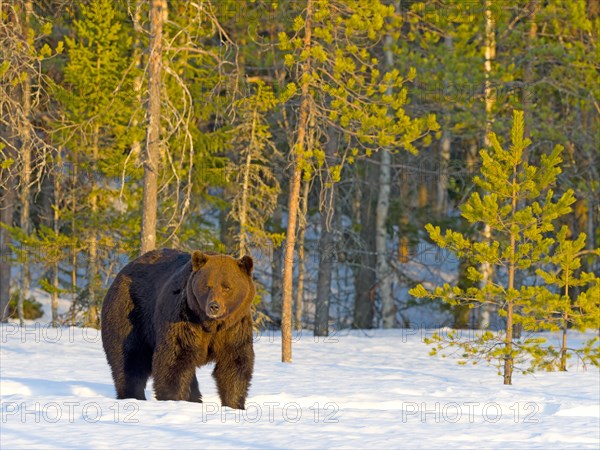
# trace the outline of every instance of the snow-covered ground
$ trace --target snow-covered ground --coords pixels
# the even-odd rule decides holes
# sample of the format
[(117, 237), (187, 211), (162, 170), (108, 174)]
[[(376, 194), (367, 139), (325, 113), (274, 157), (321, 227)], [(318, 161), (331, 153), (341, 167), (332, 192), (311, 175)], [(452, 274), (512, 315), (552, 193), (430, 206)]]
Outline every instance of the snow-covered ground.
[(308, 331), (295, 336), (293, 364), (280, 363), (280, 335), (270, 331), (255, 338), (256, 364), (246, 412), (220, 407), (210, 367), (197, 369), (205, 404), (152, 400), (152, 382), (147, 385), (147, 401), (115, 400), (113, 385), (98, 331), (84, 328), (53, 328), (37, 323), (22, 329), (13, 323), (0, 326), (0, 448), (434, 448), (600, 448), (600, 375), (596, 367), (585, 370), (574, 361), (567, 373), (542, 373), (526, 376), (515, 374), (513, 386), (505, 386), (493, 367), (481, 366), (458, 366), (455, 360), (429, 356), (423, 338), (434, 330), (351, 331), (316, 340)]

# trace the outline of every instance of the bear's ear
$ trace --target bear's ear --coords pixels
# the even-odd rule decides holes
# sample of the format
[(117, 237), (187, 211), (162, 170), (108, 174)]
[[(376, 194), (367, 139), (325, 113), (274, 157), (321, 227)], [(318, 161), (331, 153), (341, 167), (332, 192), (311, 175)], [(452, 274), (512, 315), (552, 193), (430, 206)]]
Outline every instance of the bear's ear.
[(238, 265), (244, 273), (245, 272), (248, 276), (252, 275), (253, 267), (253, 261), (252, 257), (245, 255), (237, 261)]
[(208, 258), (203, 252), (199, 251), (194, 251), (192, 254), (192, 265), (193, 271), (197, 271), (207, 262)]

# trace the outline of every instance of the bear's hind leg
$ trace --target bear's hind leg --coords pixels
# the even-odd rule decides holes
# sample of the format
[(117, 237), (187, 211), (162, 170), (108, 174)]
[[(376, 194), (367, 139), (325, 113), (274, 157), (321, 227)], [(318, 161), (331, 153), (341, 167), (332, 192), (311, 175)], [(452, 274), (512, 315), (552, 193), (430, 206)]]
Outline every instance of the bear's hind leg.
[(188, 401), (202, 403), (202, 397), (201, 393), (199, 389), (199, 384), (197, 378), (197, 377), (194, 373), (194, 375), (191, 382), (190, 389), (190, 393)]
[(146, 384), (152, 370), (152, 348), (134, 337), (128, 338), (125, 344), (124, 359), (124, 376), (117, 385), (117, 399), (133, 398), (140, 400), (146, 400), (145, 391)]

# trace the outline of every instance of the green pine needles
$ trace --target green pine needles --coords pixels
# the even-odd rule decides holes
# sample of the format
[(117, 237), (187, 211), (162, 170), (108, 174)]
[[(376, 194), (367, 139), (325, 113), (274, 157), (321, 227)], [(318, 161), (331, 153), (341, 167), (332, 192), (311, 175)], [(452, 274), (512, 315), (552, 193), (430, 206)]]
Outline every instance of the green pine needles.
[[(567, 329), (572, 328), (579, 330), (598, 329), (599, 311), (599, 280), (593, 273), (580, 273), (580, 268), (586, 236), (582, 234), (574, 241), (567, 240), (568, 230), (565, 226), (556, 234), (555, 221), (570, 212), (575, 199), (572, 189), (559, 195), (552, 190), (560, 173), (562, 146), (557, 145), (550, 154), (541, 155), (539, 167), (523, 161), (523, 152), (532, 142), (524, 136), (523, 111), (515, 111), (509, 149), (505, 150), (494, 133), (490, 134), (491, 149), (481, 151), (481, 175), (473, 180), (483, 193), (474, 192), (462, 208), (462, 215), (470, 224), (488, 224), (492, 231), (492, 242), (479, 241), (452, 230), (444, 232), (429, 223), (426, 227), (431, 239), (442, 248), (446, 248), (462, 258), (467, 258), (473, 265), (466, 274), (473, 282), (481, 282), (482, 277), (475, 267), (486, 262), (495, 267), (496, 277), (483, 286), (464, 289), (447, 284), (428, 290), (421, 284), (410, 290), (411, 296), (439, 299), (448, 304), (472, 307), (492, 306), (504, 320), (504, 328), (498, 332), (484, 330), (465, 340), (455, 331), (443, 336), (436, 334), (427, 342), (434, 344), (433, 354), (449, 347), (457, 347), (461, 352), (462, 362), (484, 360), (497, 363), (505, 384), (512, 384), (513, 369), (530, 372), (538, 368), (566, 370), (566, 359), (573, 352), (585, 361), (598, 365), (597, 337), (580, 349), (570, 349), (567, 344)], [(564, 334), (560, 349), (549, 346), (537, 331), (560, 331)], [(531, 273), (535, 268), (543, 283), (530, 281), (534, 277), (524, 277), (523, 285), (517, 285), (515, 276), (518, 270)], [(518, 326), (522, 331), (521, 336), (515, 339), (513, 331)], [(575, 287), (579, 295), (573, 296)]]

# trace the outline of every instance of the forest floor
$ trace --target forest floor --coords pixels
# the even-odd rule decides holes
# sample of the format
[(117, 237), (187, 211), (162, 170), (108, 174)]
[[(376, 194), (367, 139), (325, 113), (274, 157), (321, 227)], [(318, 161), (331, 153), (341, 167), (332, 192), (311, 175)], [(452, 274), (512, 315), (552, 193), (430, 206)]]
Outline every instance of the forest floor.
[[(52, 328), (42, 323), (30, 323), (24, 330), (12, 323), (0, 325), (0, 448), (431, 448), (600, 448), (600, 372), (594, 366), (585, 368), (573, 358), (567, 373), (515, 374), (512, 386), (504, 386), (496, 368), (483, 364), (460, 366), (456, 357), (432, 357), (423, 339), (436, 329), (407, 329), (340, 332), (327, 338), (315, 339), (308, 330), (295, 335), (292, 364), (280, 363), (281, 338), (279, 332), (265, 332), (255, 337), (256, 364), (246, 412), (221, 407), (209, 365), (197, 370), (204, 404), (153, 400), (151, 379), (146, 390), (147, 401), (115, 400), (113, 386), (98, 330), (83, 328)], [(573, 333), (572, 342), (592, 336)]]

